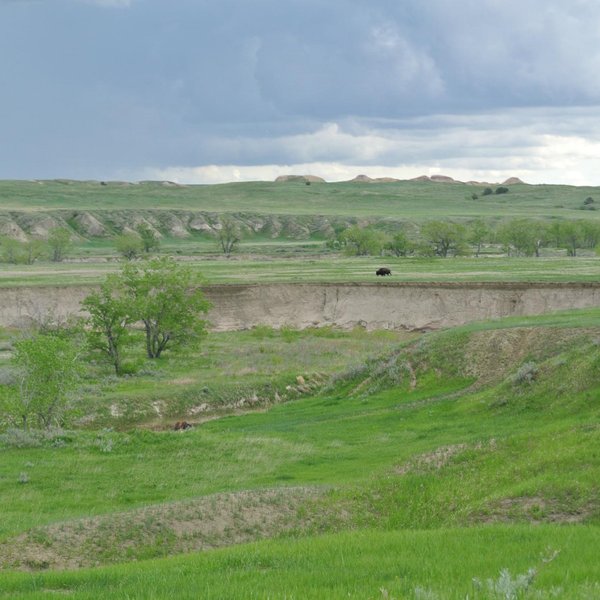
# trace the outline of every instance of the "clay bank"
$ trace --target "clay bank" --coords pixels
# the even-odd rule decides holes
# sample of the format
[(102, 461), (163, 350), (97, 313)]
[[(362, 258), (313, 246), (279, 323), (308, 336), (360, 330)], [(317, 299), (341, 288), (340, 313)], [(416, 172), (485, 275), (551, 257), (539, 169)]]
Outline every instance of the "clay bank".
[[(331, 325), (347, 328), (361, 325), (369, 329), (434, 329), (514, 315), (536, 315), (562, 310), (600, 306), (600, 283), (394, 283), (373, 283), (324, 284), (320, 283), (212, 285), (205, 286), (204, 290), (213, 307), (208, 315), (213, 331), (245, 329), (258, 325), (304, 327)], [(0, 326), (20, 326), (30, 321), (62, 320), (71, 315), (80, 314), (80, 301), (91, 291), (92, 287), (26, 287), (0, 288)]]

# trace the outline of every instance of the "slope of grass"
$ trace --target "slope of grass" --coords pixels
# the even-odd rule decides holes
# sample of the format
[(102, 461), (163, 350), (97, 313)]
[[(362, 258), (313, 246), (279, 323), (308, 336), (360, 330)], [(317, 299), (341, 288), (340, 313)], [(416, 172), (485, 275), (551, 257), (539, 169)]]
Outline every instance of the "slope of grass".
[[(600, 362), (598, 309), (573, 313), (475, 325), (430, 335), (337, 375), (321, 393), (278, 405), (265, 412), (222, 418), (186, 432), (110, 431), (62, 433), (32, 448), (3, 444), (0, 498), (4, 511), (0, 541), (12, 550), (36, 543), (42, 554), (38, 567), (62, 544), (58, 531), (114, 540), (118, 548), (96, 541), (87, 549), (103, 548), (102, 563), (122, 561), (124, 548), (131, 560), (164, 555), (186, 547), (185, 524), (158, 508), (164, 503), (204, 499), (203, 518), (211, 522), (220, 509), (217, 493), (249, 494), (247, 503), (231, 500), (242, 514), (261, 504), (257, 495), (276, 489), (281, 495), (274, 513), (290, 499), (284, 526), (267, 534), (286, 538), (182, 557), (75, 573), (36, 575), (0, 574), (0, 588), (17, 597), (44, 597), (60, 589), (76, 597), (145, 597), (318, 598), (322, 597), (503, 598), (496, 585), (526, 585), (516, 577), (536, 568), (536, 575), (518, 597), (596, 598), (600, 571), (594, 556), (600, 533)], [(104, 514), (99, 528), (75, 519)], [(154, 506), (145, 521), (139, 509)]]
[[(307, 599), (378, 598), (447, 600), (525, 598), (560, 598), (574, 600), (591, 600), (599, 596), (597, 549), (600, 542), (600, 530), (594, 528), (542, 526), (534, 528), (523, 526), (495, 527), (425, 531), (362, 531), (295, 540), (272, 541), (213, 552), (72, 573), (52, 573), (35, 575), (9, 574), (1, 577), (0, 597), (18, 599), (67, 597), (79, 599), (126, 598), (286, 599), (302, 600)], [(517, 577), (531, 570), (537, 570), (529, 587), (516, 584)], [(516, 595), (505, 595), (513, 589)]]
[[(586, 197), (600, 195), (597, 188), (554, 185), (513, 185), (508, 194), (486, 196), (474, 201), (470, 196), (475, 192), (480, 194), (484, 186), (407, 181), (395, 183), (362, 185), (350, 183), (330, 183), (307, 186), (302, 183), (247, 182), (216, 185), (166, 186), (160, 183), (102, 185), (98, 182), (70, 181), (0, 181), (0, 196), (4, 210), (53, 210), (57, 209), (96, 210), (186, 209), (218, 212), (243, 212), (288, 215), (342, 215), (358, 217), (379, 216), (426, 219), (431, 217), (433, 207), (438, 218), (446, 217), (459, 218), (483, 216), (511, 217), (552, 216), (571, 218), (581, 217), (581, 212), (573, 212), (581, 207)], [(585, 218), (597, 218), (593, 211), (586, 211)]]

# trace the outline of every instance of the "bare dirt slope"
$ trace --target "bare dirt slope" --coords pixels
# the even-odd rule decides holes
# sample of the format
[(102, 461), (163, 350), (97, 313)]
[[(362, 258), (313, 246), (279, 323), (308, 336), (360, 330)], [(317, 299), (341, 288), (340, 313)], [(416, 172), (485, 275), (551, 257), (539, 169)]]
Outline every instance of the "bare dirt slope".
[[(205, 287), (205, 293), (214, 306), (208, 316), (213, 329), (218, 331), (243, 329), (262, 324), (278, 327), (286, 325), (299, 328), (328, 325), (351, 328), (359, 324), (369, 329), (434, 329), (514, 315), (537, 315), (562, 310), (600, 306), (600, 284), (584, 284), (446, 283), (386, 283), (368, 284), (354, 283), (350, 284), (295, 284), (213, 285)], [(60, 320), (79, 312), (81, 300), (91, 291), (89, 287), (70, 286), (66, 287), (28, 287), (0, 288), (0, 326), (21, 326), (31, 319), (42, 321), (52, 318)]]

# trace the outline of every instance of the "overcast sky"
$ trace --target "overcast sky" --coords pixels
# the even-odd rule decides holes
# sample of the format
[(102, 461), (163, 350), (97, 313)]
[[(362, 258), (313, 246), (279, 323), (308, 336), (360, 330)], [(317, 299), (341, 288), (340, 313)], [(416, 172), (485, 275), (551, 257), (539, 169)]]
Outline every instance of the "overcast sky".
[(499, 181), (514, 175), (534, 184), (542, 182), (600, 185), (600, 1), (589, 0), (0, 0), (0, 178), (163, 179), (200, 183), (270, 178), (289, 173), (310, 173), (335, 181), (358, 175), (407, 177), (441, 173), (465, 180)]

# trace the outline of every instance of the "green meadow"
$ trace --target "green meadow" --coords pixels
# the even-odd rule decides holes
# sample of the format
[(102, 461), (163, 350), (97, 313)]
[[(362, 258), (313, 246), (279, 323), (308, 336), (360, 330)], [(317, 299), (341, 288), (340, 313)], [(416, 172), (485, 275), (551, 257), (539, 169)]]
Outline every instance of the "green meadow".
[[(277, 259), (235, 257), (229, 260), (217, 258), (186, 261), (201, 277), (206, 284), (247, 283), (256, 283), (381, 282), (503, 282), (596, 282), (600, 280), (600, 258), (592, 256), (535, 258), (523, 257), (475, 257), (432, 258), (352, 257), (334, 256), (329, 258)], [(121, 265), (116, 261), (111, 262), (83, 263), (78, 262), (25, 265), (3, 265), (0, 274), (0, 287), (8, 287), (38, 285), (55, 285), (60, 286), (96, 284), (102, 281), (108, 273), (118, 271)], [(374, 271), (383, 264), (392, 269), (392, 278), (377, 278)]]
[[(395, 183), (315, 183), (309, 186), (301, 182), (250, 182), (215, 185), (166, 185), (161, 182), (134, 183), (120, 182), (85, 182), (65, 180), (42, 181), (0, 181), (1, 208), (8, 211), (101, 210), (145, 210), (149, 209), (252, 213), (284, 215), (341, 215), (355, 217), (379, 216), (423, 219), (448, 217), (457, 219), (479, 217), (543, 217), (582, 218), (581, 208), (586, 197), (598, 195), (598, 188), (555, 185), (511, 185), (509, 194), (482, 196), (485, 185), (407, 181)], [(585, 211), (585, 218), (598, 218), (592, 211)], [(476, 201), (471, 198), (474, 192), (480, 196)]]

